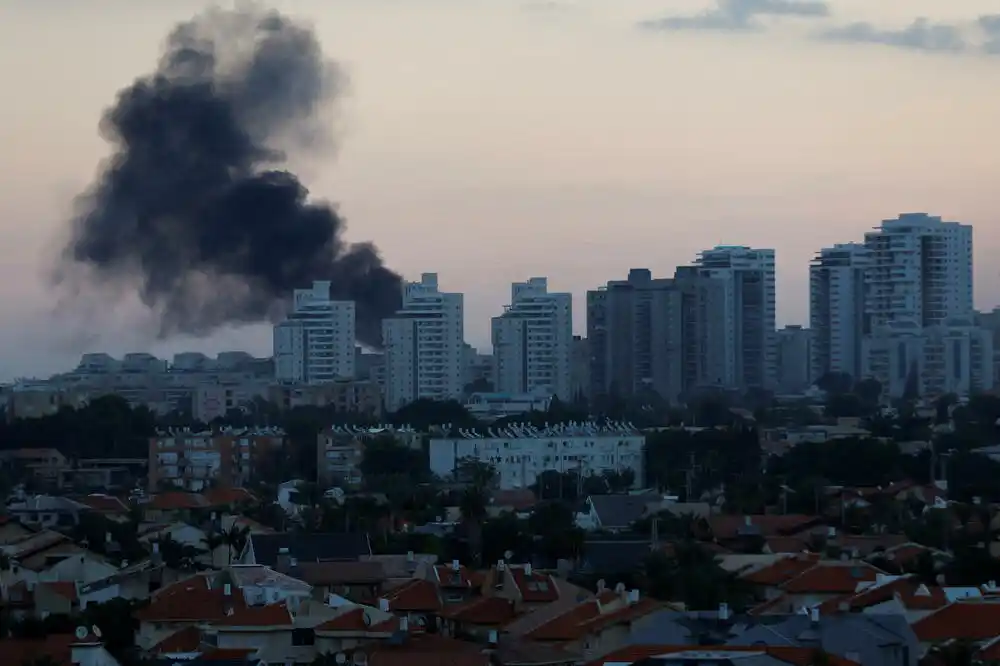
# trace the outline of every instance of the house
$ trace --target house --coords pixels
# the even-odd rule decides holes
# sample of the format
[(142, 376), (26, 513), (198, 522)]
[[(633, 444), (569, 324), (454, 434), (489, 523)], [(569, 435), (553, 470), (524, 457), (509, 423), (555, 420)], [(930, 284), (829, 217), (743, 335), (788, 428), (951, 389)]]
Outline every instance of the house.
[(23, 524), (41, 529), (61, 527), (69, 527), (79, 524), (80, 514), (89, 508), (85, 505), (65, 497), (42, 495), (28, 497), (23, 501), (8, 505), (7, 510), (8, 514)]
[(459, 560), (455, 560), (449, 565), (436, 565), (430, 569), (428, 578), (440, 591), (442, 602), (446, 604), (462, 603), (473, 597), (482, 594), (482, 588), (486, 578), (485, 574), (460, 564)]
[(0, 546), (8, 545), (26, 539), (36, 532), (37, 530), (24, 525), (17, 520), (8, 515), (4, 515), (0, 517)]
[[(776, 586), (764, 585), (763, 596), (767, 601), (764, 605), (753, 609), (754, 613), (778, 614), (793, 613), (805, 608), (809, 609), (829, 601), (853, 594), (872, 585), (887, 581), (893, 577), (863, 561), (838, 561), (818, 561), (796, 573), (789, 569), (787, 578)], [(744, 581), (759, 584), (768, 574), (768, 569), (742, 577)], [(778, 563), (769, 569), (772, 573), (787, 564), (791, 567), (804, 564), (803, 560), (795, 560), (791, 563)]]
[(589, 531), (620, 531), (629, 530), (635, 522), (649, 515), (646, 508), (652, 503), (656, 503), (659, 497), (655, 495), (645, 494), (634, 495), (628, 494), (615, 494), (613, 495), (592, 495), (587, 497), (585, 503), (585, 510), (579, 515), (577, 520), (578, 526)]
[(543, 606), (518, 621), (528, 624), (532, 622), (535, 612), (541, 615), (540, 622), (523, 632), (523, 636), (529, 640), (555, 645), (582, 655), (584, 659), (591, 659), (621, 647), (627, 643), (633, 624), (645, 617), (664, 608), (664, 604), (648, 599), (641, 598), (638, 590), (627, 590), (620, 584), (614, 591), (600, 590), (596, 597), (571, 605), (559, 607), (554, 611)]
[(958, 600), (984, 597), (978, 588), (960, 587), (944, 587), (936, 585), (928, 585), (911, 575), (883, 577), (874, 584), (852, 594), (830, 600), (820, 605), (820, 612), (826, 615), (840, 612), (887, 613), (894, 613), (903, 615), (911, 625), (920, 620)]
[(898, 615), (841, 614), (824, 616), (817, 610), (804, 614), (758, 617), (733, 614), (723, 603), (717, 611), (683, 612), (665, 610), (647, 616), (637, 623), (627, 641), (634, 645), (725, 646), (762, 649), (773, 647), (795, 647), (816, 653), (820, 651), (866, 666), (916, 666), (919, 656), (919, 645), (916, 635), (904, 618)]
[(935, 647), (954, 641), (966, 641), (974, 645), (983, 646), (996, 643), (995, 639), (1000, 635), (1000, 604), (994, 599), (969, 599), (952, 602), (925, 616), (913, 624), (913, 630), (919, 641), (923, 654)]
[(19, 639), (7, 638), (0, 640), (0, 663), (13, 666), (35, 662), (44, 663), (46, 659), (55, 666), (119, 666), (119, 662), (105, 649), (100, 639), (85, 628), (79, 628), (75, 634), (60, 634), (50, 635), (43, 639)]
[(300, 561), (294, 566), (290, 566), (283, 572), (312, 586), (315, 599), (326, 599), (331, 594), (346, 598), (360, 604), (374, 604), (380, 596), (387, 579), (382, 564), (377, 561), (360, 561), (306, 562)]
[(398, 616), (407, 618), (415, 626), (432, 626), (443, 607), (441, 596), (437, 587), (429, 580), (416, 578), (385, 591), (379, 601), (379, 608)]
[(93, 493), (78, 498), (76, 501), (86, 507), (91, 511), (102, 515), (111, 520), (123, 521), (128, 519), (129, 510), (129, 506), (119, 498), (114, 496), (101, 493)]
[(170, 491), (155, 494), (142, 506), (146, 520), (153, 522), (187, 522), (192, 521), (194, 513), (200, 510), (209, 510), (209, 504), (203, 495), (194, 493), (178, 491)]
[(312, 533), (251, 533), (238, 560), (244, 564), (260, 564), (272, 567), (279, 567), (279, 557), (287, 561), (286, 566), (295, 566), (301, 562), (358, 561), (363, 557), (372, 555), (368, 534)]
[[(757, 666), (811, 666), (816, 663), (817, 651), (809, 648), (780, 646), (736, 646), (668, 645), (659, 644), (655, 645), (635, 645), (623, 648), (588, 663), (583, 666), (700, 666), (710, 657), (714, 666), (738, 666), (742, 664)], [(857, 662), (834, 655), (824, 655), (825, 663), (831, 666), (863, 666)]]
[(104, 578), (79, 585), (78, 590), (81, 608), (86, 608), (88, 604), (103, 603), (115, 598), (122, 598), (132, 600), (147, 600), (158, 590), (189, 576), (191, 574), (172, 569), (149, 558), (140, 562), (127, 566)]
[(40, 582), (34, 585), (34, 613), (36, 617), (43, 619), (51, 615), (59, 615), (68, 616), (80, 610), (80, 602), (77, 583), (71, 582)]

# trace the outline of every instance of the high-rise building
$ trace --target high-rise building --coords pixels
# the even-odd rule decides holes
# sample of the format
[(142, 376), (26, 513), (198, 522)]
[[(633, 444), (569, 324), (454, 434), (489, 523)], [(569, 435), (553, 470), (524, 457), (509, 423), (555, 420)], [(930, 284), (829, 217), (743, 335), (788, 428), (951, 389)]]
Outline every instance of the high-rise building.
[(631, 269), (627, 280), (611, 281), (598, 290), (589, 291), (587, 295), (587, 338), (591, 358), (590, 369), (591, 397), (605, 395), (628, 396), (639, 395), (651, 390), (668, 400), (675, 400), (681, 391), (681, 297), (672, 279), (652, 279), (649, 269)]
[(777, 376), (776, 387), (778, 392), (785, 394), (793, 394), (802, 392), (810, 388), (813, 379), (810, 370), (810, 362), (812, 342), (812, 330), (796, 325), (789, 325), (777, 331)]
[(743, 246), (718, 246), (700, 254), (694, 266), (699, 275), (720, 280), (724, 283), (726, 306), (726, 374), (722, 381), (724, 385), (742, 390), (753, 388), (774, 388), (776, 363), (775, 329), (776, 307), (775, 280), (775, 251), (771, 249), (754, 249)]
[(496, 387), (499, 392), (515, 394), (535, 393), (553, 395), (562, 400), (571, 400), (572, 295), (568, 293), (549, 293), (545, 277), (532, 277), (528, 281), (512, 283), (511, 302), (502, 315), (493, 318), (491, 324)]
[(812, 332), (811, 361), (811, 378), (817, 380), (829, 373), (847, 373), (856, 381), (862, 378), (862, 339), (868, 332), (865, 315), (867, 272), (871, 266), (871, 251), (860, 243), (847, 243), (821, 249), (810, 266), (810, 328)]
[(883, 221), (879, 228), (865, 235), (865, 245), (871, 253), (872, 266), (867, 273), (866, 314), (869, 330), (863, 345), (864, 376), (878, 380), (889, 397), (931, 397), (947, 393), (963, 395), (993, 387), (993, 340), (990, 332), (977, 326), (973, 309), (972, 248), (972, 227), (922, 213), (905, 213), (895, 219)]
[(393, 410), (418, 399), (449, 400), (462, 398), (465, 370), (463, 294), (459, 293), (446, 293), (439, 291), (437, 273), (424, 273), (419, 282), (408, 282), (403, 285), (402, 308), (392, 317), (383, 321), (385, 399), (387, 409)]
[(726, 283), (722, 280), (700, 275), (696, 267), (678, 267), (675, 272), (674, 283), (680, 294), (681, 383), (683, 391), (688, 392), (709, 388), (715, 389), (725, 387), (727, 330)]
[(972, 269), (972, 227), (922, 213), (906, 213), (895, 219), (883, 221), (879, 228), (865, 234), (865, 245), (871, 253), (871, 268), (868, 274), (869, 286), (866, 296), (866, 308), (872, 328), (903, 322), (920, 327), (935, 326), (955, 317), (967, 319), (973, 314)]
[(294, 293), (293, 308), (287, 319), (274, 327), (274, 354), (275, 376), (278, 381), (311, 384), (319, 384), (352, 377), (355, 373), (355, 302), (330, 300), (330, 281), (315, 281), (311, 289), (297, 289)]

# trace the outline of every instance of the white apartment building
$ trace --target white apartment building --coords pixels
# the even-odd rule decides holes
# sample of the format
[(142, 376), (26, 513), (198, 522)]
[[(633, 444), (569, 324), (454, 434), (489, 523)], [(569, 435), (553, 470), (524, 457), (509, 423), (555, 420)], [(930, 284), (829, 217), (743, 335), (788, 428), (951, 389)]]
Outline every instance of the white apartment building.
[(955, 318), (967, 319), (973, 314), (972, 226), (953, 222), (944, 222), (941, 218), (923, 213), (905, 213), (895, 219), (883, 221), (879, 228), (865, 234), (865, 245), (871, 253), (871, 267), (868, 273), (868, 288), (866, 296), (866, 308), (873, 330), (886, 324), (907, 321), (922, 327), (938, 325)]
[(512, 426), (498, 432), (490, 428), (485, 435), (475, 431), (460, 431), (460, 437), (432, 439), (429, 444), (430, 471), (442, 477), (452, 475), (463, 460), (470, 459), (494, 466), (501, 489), (525, 488), (534, 484), (544, 471), (577, 472), (585, 476), (630, 470), (635, 474), (635, 488), (642, 487), (644, 473), (643, 458), (645, 438), (629, 424), (614, 424), (574, 423), (556, 426), (543, 430), (524, 425)]
[(276, 379), (281, 382), (312, 384), (320, 384), (355, 377), (355, 302), (330, 300), (330, 281), (315, 281), (311, 289), (297, 289), (294, 293), (293, 309), (286, 320), (274, 327), (274, 362)]
[(993, 356), (993, 332), (972, 325), (972, 321), (956, 319), (943, 324), (921, 328), (910, 322), (899, 322), (882, 327), (877, 335), (865, 339), (866, 376), (874, 377), (882, 384), (884, 392), (891, 398), (944, 395), (951, 393), (961, 396), (992, 389), (994, 385)]
[(871, 266), (867, 272), (866, 315), (869, 332), (864, 344), (864, 374), (879, 380), (889, 397), (917, 396), (930, 397), (947, 393), (963, 395), (993, 387), (992, 335), (974, 326), (972, 260), (972, 227), (922, 213), (906, 213), (893, 220), (884, 220), (879, 228), (865, 235), (865, 246), (871, 254)]
[(511, 289), (511, 304), (506, 306), (503, 314), (492, 319), (492, 335), (495, 387), (497, 392), (515, 394), (545, 394), (557, 396), (561, 400), (571, 400), (572, 318), (572, 295), (568, 293), (549, 293), (545, 277), (532, 277), (527, 282), (513, 282)]
[(755, 249), (743, 246), (718, 246), (700, 254), (694, 267), (701, 276), (714, 278), (723, 282), (725, 295), (725, 327), (726, 333), (724, 375), (721, 383), (725, 386), (743, 389), (754, 387), (771, 389), (775, 386), (776, 366), (775, 322), (776, 318), (775, 253), (774, 249)]
[(871, 266), (872, 253), (865, 245), (858, 243), (845, 243), (822, 249), (810, 265), (810, 328), (812, 332), (811, 376), (814, 381), (829, 373), (846, 373), (856, 380), (861, 378), (863, 362), (862, 355), (862, 343), (866, 330), (865, 310), (866, 300), (866, 275)]
[(385, 345), (384, 380), (386, 409), (393, 410), (418, 399), (448, 400), (461, 398), (465, 373), (464, 326), (463, 295), (459, 293), (444, 293), (438, 290), (438, 274), (424, 273), (419, 282), (404, 283), (402, 308), (394, 316), (383, 321), (383, 340)]

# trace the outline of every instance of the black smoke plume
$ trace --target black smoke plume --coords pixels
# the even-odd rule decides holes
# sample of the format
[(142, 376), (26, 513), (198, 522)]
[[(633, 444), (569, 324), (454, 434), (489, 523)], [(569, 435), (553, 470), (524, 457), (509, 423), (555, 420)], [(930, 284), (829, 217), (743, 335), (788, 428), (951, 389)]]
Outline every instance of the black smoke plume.
[(161, 338), (180, 333), (204, 335), (223, 325), (267, 321), (281, 315), (294, 288), (310, 287), (313, 280), (331, 280), (334, 298), (355, 300), (357, 307), (357, 336), (365, 344), (379, 346), (381, 320), (399, 307), (401, 278), (385, 266), (373, 244), (347, 244), (340, 238), (345, 223), (332, 206), (307, 200), (307, 190), (292, 173), (280, 169), (286, 154), (281, 148), (326, 145), (328, 123), (323, 122), (322, 113), (339, 93), (341, 77), (335, 65), (325, 59), (314, 32), (275, 12), (254, 10), (212, 11), (174, 28), (156, 71), (122, 90), (101, 121), (101, 133), (115, 148), (91, 190), (81, 197), (57, 280), (71, 284), (83, 267), (88, 286), (135, 289), (157, 318)]

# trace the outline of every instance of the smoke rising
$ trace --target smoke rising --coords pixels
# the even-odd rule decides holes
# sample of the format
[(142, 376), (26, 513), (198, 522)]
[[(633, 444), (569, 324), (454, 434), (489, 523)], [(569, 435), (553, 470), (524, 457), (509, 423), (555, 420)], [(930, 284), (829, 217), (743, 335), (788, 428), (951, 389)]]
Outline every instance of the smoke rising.
[(345, 224), (333, 206), (309, 200), (307, 190), (293, 174), (281, 169), (289, 150), (330, 145), (330, 135), (322, 113), (341, 91), (343, 79), (335, 64), (325, 59), (314, 32), (277, 13), (253, 9), (236, 11), (212, 10), (174, 28), (156, 70), (122, 90), (101, 121), (101, 132), (115, 150), (89, 191), (80, 197), (68, 244), (62, 254), (56, 280), (67, 286), (78, 286), (77, 279), (99, 289), (135, 289), (156, 317), (161, 338), (180, 333), (206, 335), (222, 325), (261, 322), (280, 317), (293, 290), (320, 279), (332, 281), (332, 297), (357, 301), (357, 338), (372, 347), (380, 344), (380, 321), (399, 306), (401, 277), (386, 267), (372, 244), (346, 244), (340, 237)]

